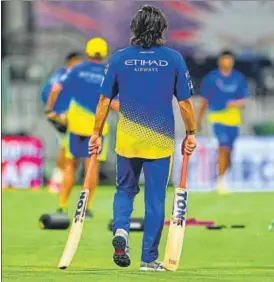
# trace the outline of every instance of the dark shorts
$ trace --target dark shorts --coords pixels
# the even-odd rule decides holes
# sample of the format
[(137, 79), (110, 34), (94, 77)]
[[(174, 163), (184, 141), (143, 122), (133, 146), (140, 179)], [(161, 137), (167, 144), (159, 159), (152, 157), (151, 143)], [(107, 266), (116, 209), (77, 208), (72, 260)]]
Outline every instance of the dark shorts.
[(222, 124), (216, 123), (214, 124), (213, 125), (213, 132), (218, 141), (219, 145), (219, 146), (223, 146), (227, 147), (232, 148), (236, 139), (239, 135), (239, 127), (237, 126), (227, 126)]
[[(68, 136), (68, 148), (66, 152), (66, 157), (69, 158), (89, 158), (90, 156), (88, 151), (88, 147), (90, 136), (81, 136), (70, 132)], [(107, 157), (107, 149), (108, 151), (107, 138), (103, 137), (103, 147), (100, 153), (99, 158), (100, 161), (105, 161)]]

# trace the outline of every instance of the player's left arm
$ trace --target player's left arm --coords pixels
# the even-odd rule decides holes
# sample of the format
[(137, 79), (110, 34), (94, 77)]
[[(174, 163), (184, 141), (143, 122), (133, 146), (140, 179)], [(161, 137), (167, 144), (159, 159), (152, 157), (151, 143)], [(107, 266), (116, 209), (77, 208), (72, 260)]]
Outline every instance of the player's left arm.
[(110, 104), (110, 110), (115, 111), (115, 112), (119, 111), (120, 105), (120, 103), (118, 99), (113, 99)]
[(197, 146), (196, 141), (195, 135), (196, 131), (196, 123), (193, 103), (191, 97), (194, 93), (194, 90), (190, 75), (185, 62), (181, 54), (178, 59), (177, 72), (175, 84), (175, 91), (174, 95), (175, 95), (178, 101), (182, 118), (184, 122), (186, 130), (186, 137), (182, 145), (182, 151), (186, 152), (187, 154), (191, 154)]
[(246, 77), (241, 77), (240, 85), (237, 94), (237, 98), (228, 102), (227, 106), (229, 107), (233, 107), (244, 108), (247, 102), (248, 98), (248, 87), (247, 80), (244, 78)]

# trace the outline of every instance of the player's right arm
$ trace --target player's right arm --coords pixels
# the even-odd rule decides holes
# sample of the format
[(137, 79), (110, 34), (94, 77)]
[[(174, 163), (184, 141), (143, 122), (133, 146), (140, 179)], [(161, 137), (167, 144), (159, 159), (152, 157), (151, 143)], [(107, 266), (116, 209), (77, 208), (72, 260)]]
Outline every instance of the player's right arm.
[(72, 86), (69, 84), (72, 80), (72, 73), (68, 73), (61, 76), (60, 80), (53, 85), (47, 102), (46, 109), (46, 114), (49, 121), (55, 126), (57, 130), (61, 132), (65, 132), (67, 129), (67, 123), (66, 119), (62, 118), (56, 114), (53, 110), (58, 97), (63, 90), (63, 89), (67, 89)]
[(71, 86), (71, 82), (73, 81), (74, 75), (75, 75), (73, 70), (70, 71), (68, 71), (60, 77), (59, 81), (53, 84), (49, 97), (47, 102), (46, 111), (48, 112), (52, 112), (58, 97), (62, 91), (66, 88), (67, 91)]
[(102, 82), (101, 89), (101, 93), (98, 105), (97, 106), (95, 117), (95, 123), (92, 136), (89, 143), (89, 154), (99, 154), (102, 144), (102, 134), (103, 130), (111, 105), (111, 104), (118, 110), (119, 108), (119, 104), (112, 104), (114, 100), (112, 99), (117, 96), (119, 91), (118, 88), (115, 53), (111, 59), (110, 59), (106, 74)]
[(47, 103), (45, 112), (47, 117), (48, 121), (52, 123), (52, 124), (57, 130), (58, 131), (63, 133), (66, 132), (67, 128), (67, 124), (66, 119), (63, 118), (58, 115), (53, 111), (54, 107), (54, 106), (59, 95), (63, 88), (61, 84), (59, 83), (54, 83), (51, 90)]
[(46, 112), (50, 113), (52, 112), (57, 99), (59, 95), (63, 89), (63, 87), (61, 83), (59, 82), (55, 83), (54, 83), (51, 89), (51, 91), (48, 98), (46, 108)]
[(184, 122), (186, 130), (186, 137), (182, 145), (182, 149), (188, 154), (191, 154), (195, 149), (197, 145), (195, 136), (196, 130), (196, 123), (195, 118), (194, 109), (191, 97), (194, 90), (186, 64), (182, 56), (180, 54), (177, 63), (177, 69), (175, 85), (175, 95), (178, 101), (182, 118)]

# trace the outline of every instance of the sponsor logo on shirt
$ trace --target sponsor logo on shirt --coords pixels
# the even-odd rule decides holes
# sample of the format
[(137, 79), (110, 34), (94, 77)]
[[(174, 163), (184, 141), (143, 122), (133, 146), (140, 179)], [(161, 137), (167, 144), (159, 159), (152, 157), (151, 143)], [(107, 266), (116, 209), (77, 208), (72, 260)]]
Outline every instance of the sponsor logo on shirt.
[(66, 74), (62, 75), (60, 79), (60, 82), (64, 82), (68, 77), (68, 76), (67, 72)]
[(144, 60), (130, 59), (125, 61), (125, 65), (130, 66), (143, 66), (160, 67), (164, 67), (168, 66), (168, 62), (164, 60)]
[(225, 84), (223, 80), (221, 79), (217, 79), (216, 82), (217, 87), (222, 91), (227, 92), (234, 92), (237, 90), (238, 84), (237, 86), (237, 81), (234, 81), (230, 84)]
[(79, 77), (84, 79), (88, 82), (92, 83), (96, 83), (101, 84), (103, 77), (103, 75), (101, 74), (97, 74), (92, 72), (82, 71), (80, 72), (79, 73)]
[(134, 66), (134, 71), (141, 72), (158, 72), (160, 66), (161, 67), (167, 67), (169, 63), (165, 60), (142, 60), (134, 59), (130, 59), (125, 61), (125, 65), (128, 66)]
[(189, 71), (186, 71), (185, 74), (185, 76), (187, 80), (189, 89), (191, 90), (192, 94), (194, 94), (193, 91), (194, 93), (194, 89), (192, 81), (190, 77)]

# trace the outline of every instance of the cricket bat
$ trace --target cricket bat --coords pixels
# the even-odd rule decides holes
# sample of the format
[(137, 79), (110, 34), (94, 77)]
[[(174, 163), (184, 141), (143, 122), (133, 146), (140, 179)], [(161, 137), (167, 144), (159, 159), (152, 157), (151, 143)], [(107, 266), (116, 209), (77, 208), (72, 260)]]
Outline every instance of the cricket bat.
[(81, 191), (79, 199), (77, 205), (75, 214), (74, 219), (72, 223), (69, 235), (67, 240), (66, 245), (61, 258), (58, 265), (58, 269), (64, 269), (68, 268), (77, 250), (79, 242), (81, 237), (85, 216), (89, 193), (89, 188), (88, 186), (90, 182), (90, 177), (92, 177), (92, 171), (96, 161), (97, 155), (92, 155), (87, 172), (85, 178), (83, 190)]
[(186, 218), (187, 202), (186, 177), (187, 173), (187, 167), (189, 159), (188, 155), (184, 154), (181, 174), (181, 178), (179, 187), (175, 189), (175, 193), (174, 197), (172, 217), (171, 217), (166, 247), (164, 261), (164, 266), (167, 270), (172, 271), (176, 271), (179, 265), (180, 261), (181, 253), (183, 245), (185, 229)]

